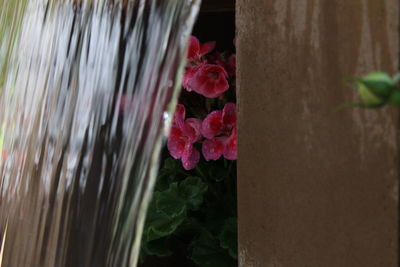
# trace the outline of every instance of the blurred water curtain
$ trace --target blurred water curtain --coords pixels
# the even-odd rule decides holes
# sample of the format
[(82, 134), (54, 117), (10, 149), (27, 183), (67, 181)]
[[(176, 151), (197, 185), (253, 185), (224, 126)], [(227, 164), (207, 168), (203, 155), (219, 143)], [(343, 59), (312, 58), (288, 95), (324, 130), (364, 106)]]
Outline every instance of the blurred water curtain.
[(199, 8), (199, 0), (75, 0), (0, 0), (0, 147), (1, 151), (0, 170), (0, 267), (7, 267), (111, 267), (136, 266), (140, 239), (145, 213), (158, 167), (159, 152), (163, 138), (166, 134), (179, 91), (188, 38)]

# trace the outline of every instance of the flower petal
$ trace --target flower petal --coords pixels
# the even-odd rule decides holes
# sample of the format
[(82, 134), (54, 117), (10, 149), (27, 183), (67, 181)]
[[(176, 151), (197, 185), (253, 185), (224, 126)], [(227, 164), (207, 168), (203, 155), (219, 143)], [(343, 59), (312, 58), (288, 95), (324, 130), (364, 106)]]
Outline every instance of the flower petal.
[(200, 52), (200, 43), (198, 39), (194, 36), (191, 36), (189, 40), (188, 57), (188, 59), (193, 60), (197, 59), (198, 56)]
[(226, 159), (231, 160), (237, 160), (237, 130), (238, 129), (234, 128), (232, 135), (228, 138), (226, 144), (225, 149), (223, 154)]
[(207, 161), (214, 160), (218, 160), (222, 155), (225, 149), (224, 137), (220, 138), (216, 138), (208, 139), (204, 141), (202, 147), (202, 151), (203, 155), (206, 160)]
[(193, 118), (191, 118), (186, 120), (183, 129), (183, 134), (188, 137), (188, 140), (192, 143), (197, 142), (201, 137), (201, 129), (202, 121), (199, 119)]
[(182, 86), (188, 91), (191, 92), (192, 90), (190, 86), (191, 79), (193, 78), (197, 70), (198, 66), (191, 66), (187, 67), (184, 74)]
[(201, 45), (200, 52), (200, 56), (203, 56), (209, 53), (213, 50), (214, 50), (215, 46), (216, 46), (216, 42), (214, 41), (212, 42), (208, 42)]
[(170, 136), (168, 140), (167, 147), (169, 151), (171, 156), (176, 159), (180, 159), (182, 156), (184, 152), (186, 144), (187, 143), (184, 138), (179, 137), (179, 135), (175, 133), (174, 132), (174, 128), (179, 130), (178, 128), (174, 127), (172, 127), (172, 132), (171, 130), (172, 135)]
[(200, 154), (198, 150), (193, 147), (193, 145), (189, 143), (187, 143), (185, 147), (184, 153), (182, 155), (182, 164), (185, 170), (190, 170), (196, 167), (199, 162), (200, 158)]
[(198, 65), (194, 72), (195, 72), (191, 78), (187, 80), (187, 87), (196, 92), (206, 97), (210, 98), (214, 98), (219, 96), (229, 89), (229, 84), (227, 80), (228, 75), (226, 71), (222, 66), (210, 64), (201, 64), (203, 65)]
[(201, 132), (203, 136), (209, 139), (210, 139), (222, 133), (223, 124), (222, 123), (222, 111), (213, 111), (203, 120), (201, 128)]
[(223, 110), (222, 120), (224, 125), (230, 129), (231, 129), (236, 126), (237, 120), (236, 105), (233, 103), (226, 103)]
[(179, 127), (181, 127), (183, 126), (186, 115), (186, 111), (185, 107), (181, 104), (178, 104), (175, 112), (174, 117), (173, 123)]

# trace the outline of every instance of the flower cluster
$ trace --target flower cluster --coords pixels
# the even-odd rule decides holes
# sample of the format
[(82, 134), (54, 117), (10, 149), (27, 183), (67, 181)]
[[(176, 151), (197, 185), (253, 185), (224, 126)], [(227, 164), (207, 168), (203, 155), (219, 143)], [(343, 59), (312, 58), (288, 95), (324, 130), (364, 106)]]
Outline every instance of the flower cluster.
[[(235, 79), (236, 57), (229, 52), (215, 52), (216, 42), (200, 43), (196, 37), (191, 37), (186, 68), (180, 97), (172, 122), (167, 148), (169, 155), (164, 157), (146, 219), (141, 246), (141, 260), (144, 261), (147, 256), (156, 257), (171, 257), (179, 263), (190, 260), (197, 266), (238, 266), (237, 243), (237, 203), (236, 198), (237, 178), (237, 124)], [(137, 98), (123, 96), (117, 99), (122, 111), (136, 107)], [(182, 251), (187, 251), (188, 255), (174, 254), (176, 246)], [(219, 46), (223, 46), (234, 51), (234, 46), (225, 43)]]
[[(222, 110), (207, 110), (208, 115), (203, 118), (186, 118), (186, 109), (184, 105), (179, 104), (175, 113), (172, 127), (168, 143), (168, 149), (172, 157), (181, 160), (183, 166), (186, 170), (190, 170), (196, 167), (200, 160), (201, 156), (199, 151), (196, 146), (201, 147), (201, 152), (206, 161), (221, 159), (222, 155), (225, 159), (232, 160), (237, 160), (237, 127), (236, 123), (237, 119), (235, 103), (229, 102), (221, 102), (224, 106)], [(236, 69), (236, 59), (235, 55), (228, 56), (221, 54), (209, 55), (214, 49), (217, 43), (211, 42), (201, 44), (197, 38), (193, 36), (190, 39), (188, 55), (188, 62), (184, 76), (183, 83), (183, 87), (189, 92), (194, 92), (208, 99), (218, 98), (220, 102), (225, 99), (224, 94), (231, 88), (230, 84), (230, 80), (234, 80)]]
[(175, 114), (167, 146), (171, 156), (176, 159), (181, 159), (184, 168), (187, 170), (193, 169), (198, 163), (200, 159), (200, 153), (193, 144), (198, 143), (202, 144), (202, 153), (206, 161), (217, 160), (223, 155), (228, 160), (237, 160), (237, 143), (236, 108), (234, 103), (227, 103), (222, 111), (221, 110), (213, 111), (202, 121), (196, 118), (190, 118), (186, 119), (186, 110), (184, 106), (179, 104)]
[(204, 156), (207, 161), (212, 160), (218, 160), (222, 155), (229, 160), (237, 160), (237, 130), (236, 121), (237, 121), (235, 104), (231, 103), (227, 103), (222, 111), (219, 110), (211, 112), (204, 120), (202, 124), (201, 131), (202, 135), (207, 139), (203, 142), (202, 151)]
[(228, 78), (235, 75), (236, 58), (234, 54), (227, 60), (222, 59), (220, 55), (208, 58), (203, 57), (211, 52), (215, 46), (215, 42), (211, 42), (201, 45), (199, 41), (196, 37), (192, 36), (190, 40), (188, 56), (188, 65), (184, 74), (183, 87), (189, 92), (193, 91), (208, 98), (216, 98), (220, 96), (229, 89), (229, 85)]
[(168, 143), (168, 149), (170, 153), (173, 158), (182, 160), (183, 167), (187, 170), (193, 169), (198, 163), (200, 159), (200, 152), (192, 145), (201, 139), (200, 129), (202, 124), (201, 120), (195, 118), (185, 119), (186, 115), (186, 111), (184, 105), (179, 105), (175, 114)]

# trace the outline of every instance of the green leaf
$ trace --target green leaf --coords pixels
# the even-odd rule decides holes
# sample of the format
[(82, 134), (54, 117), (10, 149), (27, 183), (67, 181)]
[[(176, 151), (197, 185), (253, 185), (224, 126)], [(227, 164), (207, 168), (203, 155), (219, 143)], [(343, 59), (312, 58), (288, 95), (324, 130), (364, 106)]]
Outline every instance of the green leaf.
[(225, 250), (220, 247), (219, 242), (213, 235), (206, 231), (203, 231), (197, 239), (193, 241), (191, 245), (193, 249), (192, 248), (192, 253), (191, 258), (195, 263), (202, 267), (230, 267), (237, 266), (236, 262)]
[(179, 178), (179, 173), (183, 172), (180, 161), (172, 158), (167, 158), (164, 162), (163, 166), (160, 170), (157, 178), (156, 191), (164, 191), (168, 189), (171, 183), (176, 182)]
[(169, 189), (158, 194), (156, 200), (156, 207), (158, 212), (165, 214), (165, 215), (170, 217), (174, 217), (178, 216), (184, 212), (186, 208), (185, 204), (185, 200), (180, 196), (177, 183), (172, 183)]
[(157, 179), (157, 182), (155, 187), (155, 191), (164, 191), (168, 189), (170, 184), (173, 180), (175, 176), (168, 171), (164, 169), (161, 169), (159, 172)]
[(160, 239), (155, 240), (148, 242), (144, 242), (142, 246), (143, 251), (148, 255), (151, 255), (160, 257), (164, 257), (172, 255), (172, 254), (171, 250), (168, 249), (166, 245), (166, 239), (162, 238)]
[(218, 237), (219, 238), (221, 247), (228, 250), (229, 253), (233, 258), (237, 259), (238, 244), (236, 243), (238, 242), (237, 237), (237, 220), (236, 216), (231, 218), (227, 219), (223, 227), (221, 232)]
[(146, 233), (146, 237), (147, 241), (150, 241), (158, 239), (162, 237), (166, 237), (172, 235), (178, 228), (181, 225), (185, 218), (185, 216), (180, 216), (178, 217), (165, 219), (154, 222), (150, 225)]
[(179, 160), (176, 160), (172, 158), (167, 158), (164, 162), (164, 164), (163, 169), (168, 170), (172, 172), (176, 172), (174, 171), (181, 169), (181, 165)]
[(154, 192), (153, 199), (150, 205), (148, 213), (144, 232), (144, 236), (145, 240), (149, 241), (161, 238), (173, 234), (186, 218), (186, 205), (185, 201), (179, 194), (178, 187), (178, 183), (172, 183), (167, 191), (159, 192)]
[(206, 192), (207, 192), (208, 188), (207, 184), (203, 182), (201, 178), (197, 177), (188, 177), (179, 184), (179, 189), (181, 196), (185, 199), (188, 209), (194, 210), (198, 210), (201, 205), (202, 205), (203, 201), (203, 197)]
[(172, 235), (178, 228), (182, 224), (186, 217), (186, 212), (173, 217), (167, 216), (162, 212), (158, 211), (155, 207), (149, 210), (145, 228), (144, 233), (144, 240), (150, 241), (158, 239), (164, 237)]

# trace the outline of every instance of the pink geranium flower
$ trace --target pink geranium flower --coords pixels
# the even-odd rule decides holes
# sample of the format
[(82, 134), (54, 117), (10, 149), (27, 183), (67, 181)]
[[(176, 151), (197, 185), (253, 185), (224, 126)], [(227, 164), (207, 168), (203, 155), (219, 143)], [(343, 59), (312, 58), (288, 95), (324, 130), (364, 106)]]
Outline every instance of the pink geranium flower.
[(200, 159), (200, 154), (198, 150), (193, 146), (194, 143), (200, 140), (201, 136), (200, 128), (201, 128), (202, 121), (198, 119), (192, 118), (185, 120), (186, 114), (185, 107), (182, 105), (178, 105), (177, 110), (175, 114), (172, 127), (167, 146), (171, 156), (176, 159), (181, 159), (184, 169), (189, 170), (193, 169), (198, 163)]
[(227, 79), (228, 75), (224, 68), (222, 66), (211, 64), (201, 64), (201, 65), (190, 67), (187, 69), (184, 79), (184, 87), (189, 91), (194, 91), (206, 97), (210, 98), (214, 98), (218, 97), (222, 94), (229, 89), (229, 84)]
[(237, 128), (235, 127), (232, 132), (231, 136), (227, 139), (225, 145), (225, 149), (223, 153), (224, 157), (229, 160), (237, 160)]
[(198, 66), (189, 66), (188, 68), (187, 66), (185, 73), (184, 72), (183, 83), (183, 88), (184, 88), (189, 92), (193, 91), (189, 85), (189, 84), (191, 80), (194, 76), (198, 68)]
[(234, 103), (227, 103), (222, 111), (220, 110), (211, 112), (204, 120), (202, 124), (201, 131), (202, 135), (207, 138), (210, 139), (216, 136), (223, 135), (230, 135), (233, 129), (236, 125), (237, 119), (236, 111), (236, 107)]
[(236, 74), (236, 54), (234, 54), (230, 55), (227, 59), (223, 54), (218, 54), (208, 57), (208, 63), (210, 64), (214, 64), (222, 66), (226, 71), (230, 77), (234, 77)]
[(202, 152), (206, 160), (217, 160), (223, 155), (226, 159), (233, 160), (237, 160), (237, 123), (236, 106), (232, 103), (227, 103), (222, 111), (213, 111), (206, 117), (202, 123), (201, 130), (202, 135), (207, 138), (203, 143)]
[(201, 58), (212, 51), (215, 47), (216, 46), (216, 42), (209, 42), (202, 44), (201, 45), (199, 41), (195, 36), (191, 36), (189, 40), (188, 58), (190, 61), (197, 62), (201, 62)]

